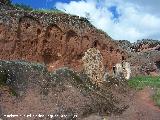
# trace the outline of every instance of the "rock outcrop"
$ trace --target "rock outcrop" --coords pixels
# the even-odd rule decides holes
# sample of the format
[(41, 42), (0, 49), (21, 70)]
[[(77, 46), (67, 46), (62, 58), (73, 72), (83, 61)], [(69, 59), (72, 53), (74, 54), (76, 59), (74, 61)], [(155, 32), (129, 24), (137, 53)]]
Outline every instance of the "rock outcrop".
[(85, 56), (82, 59), (85, 72), (89, 77), (95, 84), (99, 84), (102, 83), (104, 76), (105, 72), (103, 62), (103, 58), (99, 50), (98, 50), (94, 48), (91, 48), (86, 51), (88, 52), (85, 52)]
[(131, 76), (144, 75), (160, 75), (160, 45), (160, 41), (156, 40), (152, 40), (145, 39), (141, 40), (140, 40), (134, 43), (130, 43), (129, 41), (123, 40), (118, 41), (120, 47), (121, 47), (127, 52), (130, 57), (126, 60), (131, 64)]
[(54, 70), (57, 68), (65, 66), (72, 68), (75, 70), (82, 70), (83, 63), (82, 62), (82, 58), (87, 50), (92, 47), (98, 49), (101, 53), (103, 57), (103, 61), (104, 67), (108, 69), (109, 73), (113, 73), (113, 66), (117, 63), (121, 62), (129, 57), (128, 55), (118, 46), (116, 42), (112, 41), (112, 39), (102, 31), (98, 30), (87, 21), (87, 19), (76, 16), (66, 14), (62, 13), (56, 14), (36, 12), (28, 12), (10, 7), (0, 3), (0, 60), (18, 60), (33, 61), (43, 63), (47, 66), (50, 71)]

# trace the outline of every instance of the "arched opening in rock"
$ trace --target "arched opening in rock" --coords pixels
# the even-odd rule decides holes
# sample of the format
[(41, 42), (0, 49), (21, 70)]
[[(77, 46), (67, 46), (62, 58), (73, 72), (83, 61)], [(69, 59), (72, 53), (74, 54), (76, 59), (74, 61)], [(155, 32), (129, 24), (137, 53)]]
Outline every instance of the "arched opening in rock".
[(113, 73), (115, 76), (116, 72), (116, 67), (114, 65), (112, 69), (113, 69)]
[(94, 41), (93, 46), (93, 47), (97, 47), (98, 45), (98, 41)]
[(71, 37), (77, 36), (76, 32), (72, 31), (74, 30), (69, 30), (66, 34), (66, 41), (68, 42), (69, 41)]
[(28, 23), (26, 25), (26, 29), (28, 29), (31, 25)]
[(155, 63), (158, 69), (160, 70), (160, 61), (156, 61)]
[(124, 55), (123, 57), (122, 55), (122, 61), (126, 60), (125, 59)]
[(59, 37), (61, 32), (62, 34), (62, 31), (60, 27), (55, 24), (52, 24), (48, 26), (46, 32), (46, 37), (49, 38), (54, 36), (55, 37), (50, 39), (55, 39), (58, 35)]
[(41, 30), (39, 29), (37, 29), (37, 35), (40, 35), (41, 34)]
[(110, 52), (113, 52), (114, 48), (111, 46), (110, 48)]
[(78, 54), (77, 57), (78, 61), (80, 58), (81, 60), (84, 55), (83, 53), (82, 53), (80, 54)]

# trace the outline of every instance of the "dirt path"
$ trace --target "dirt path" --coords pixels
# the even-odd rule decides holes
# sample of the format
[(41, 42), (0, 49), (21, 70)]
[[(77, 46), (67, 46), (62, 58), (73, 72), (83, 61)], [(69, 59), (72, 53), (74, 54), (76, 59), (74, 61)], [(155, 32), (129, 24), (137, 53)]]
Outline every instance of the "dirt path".
[(153, 89), (146, 87), (146, 88), (136, 93), (129, 103), (129, 107), (130, 106), (122, 115), (118, 116), (114, 116), (114, 115), (108, 118), (110, 120), (160, 120), (160, 108), (159, 108), (156, 106), (155, 106), (153, 101), (151, 97), (154, 93)]

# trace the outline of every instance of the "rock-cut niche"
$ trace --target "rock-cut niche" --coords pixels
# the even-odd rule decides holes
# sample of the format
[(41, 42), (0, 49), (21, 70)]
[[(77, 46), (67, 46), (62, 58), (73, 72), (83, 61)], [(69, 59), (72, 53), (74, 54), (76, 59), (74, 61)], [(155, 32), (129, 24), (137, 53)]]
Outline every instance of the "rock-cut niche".
[(43, 60), (45, 64), (49, 64), (54, 62), (60, 59), (60, 58), (62, 54), (62, 42), (63, 44), (62, 39), (63, 32), (56, 24), (52, 24), (48, 26), (46, 31), (44, 43), (42, 44), (44, 44), (43, 47), (43, 52), (42, 50), (43, 56)]
[(81, 47), (81, 42), (78, 35), (75, 31), (71, 30), (69, 30), (68, 32), (67, 30), (66, 37), (67, 51), (66, 55), (68, 55), (73, 58), (74, 57), (80, 53)]
[(19, 43), (17, 48), (21, 49), (20, 50), (20, 56), (24, 58), (29, 59), (35, 56), (37, 52), (38, 43), (39, 39), (39, 35), (41, 34), (41, 30), (42, 28), (39, 22), (40, 21), (38, 21), (34, 18), (29, 16), (25, 16), (25, 17), (20, 18), (18, 27), (17, 36), (19, 39), (20, 45)]

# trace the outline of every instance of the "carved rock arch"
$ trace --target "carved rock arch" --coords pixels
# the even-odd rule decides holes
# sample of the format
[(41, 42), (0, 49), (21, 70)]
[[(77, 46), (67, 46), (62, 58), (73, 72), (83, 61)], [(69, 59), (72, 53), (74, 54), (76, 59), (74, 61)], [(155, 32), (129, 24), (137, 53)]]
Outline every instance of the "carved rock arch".
[(100, 47), (100, 44), (98, 40), (96, 40), (92, 43), (92, 47), (96, 47), (94, 48)]
[(40, 41), (39, 38), (40, 35), (42, 30), (42, 27), (39, 21), (35, 18), (31, 16), (24, 16), (19, 19), (17, 34), (18, 41), (17, 42), (17, 46), (16, 44), (17, 51), (20, 57), (23, 59), (36, 60), (37, 58), (37, 52), (38, 42)]
[(67, 54), (68, 59), (73, 59), (71, 58), (79, 57), (77, 56), (81, 53), (80, 49), (81, 51), (81, 41), (79, 36), (75, 31), (71, 30), (70, 30), (66, 32), (66, 39), (67, 51), (66, 56)]
[(61, 41), (61, 38), (56, 38), (60, 36), (57, 35), (62, 35), (63, 33), (63, 32), (59, 26), (55, 24), (51, 24), (47, 27), (45, 37), (46, 35), (47, 39), (53, 38), (53, 37), (57, 39), (60, 39)]
[(58, 60), (62, 57), (64, 45), (63, 42), (64, 44), (63, 40), (64, 42), (63, 34), (64, 34), (63, 32), (59, 26), (55, 24), (50, 24), (47, 28), (45, 34), (45, 38), (43, 42), (43, 47), (42, 54), (43, 60), (45, 64), (50, 64), (51, 62), (51, 64)]

